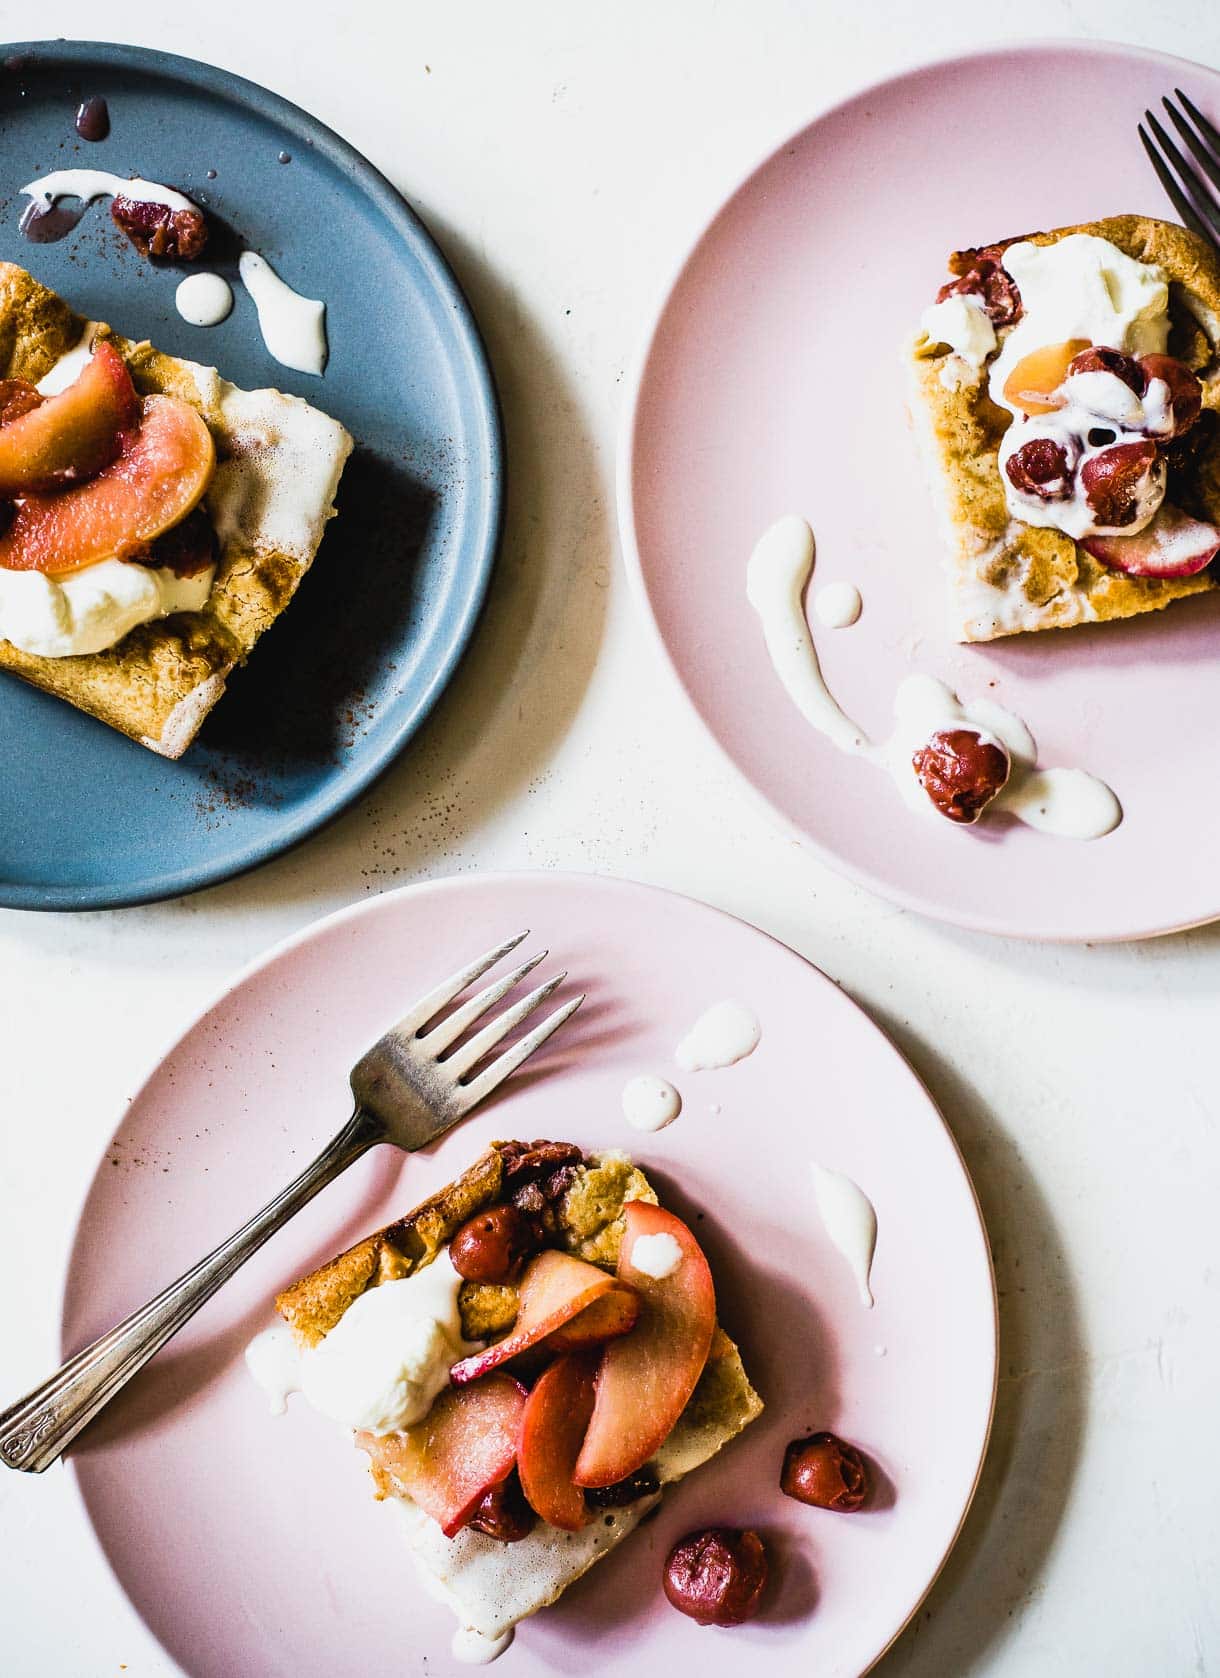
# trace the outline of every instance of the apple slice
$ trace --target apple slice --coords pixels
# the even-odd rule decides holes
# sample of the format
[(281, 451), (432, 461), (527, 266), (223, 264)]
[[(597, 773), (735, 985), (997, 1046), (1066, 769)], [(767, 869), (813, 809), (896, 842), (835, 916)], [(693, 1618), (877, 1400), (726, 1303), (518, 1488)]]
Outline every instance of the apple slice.
[(615, 1277), (593, 1265), (556, 1250), (544, 1250), (531, 1261), (519, 1283), (519, 1308), (515, 1326), (505, 1338), (451, 1367), (449, 1379), (459, 1386), (480, 1378), (509, 1359), (539, 1342), (615, 1286)]
[(572, 1351), (598, 1344), (627, 1333), (634, 1327), (640, 1312), (639, 1296), (634, 1289), (617, 1281), (613, 1286), (549, 1336), (546, 1344), (558, 1352)]
[[(618, 1276), (638, 1291), (641, 1303), (640, 1318), (631, 1333), (607, 1343), (597, 1375), (595, 1405), (573, 1478), (577, 1485), (598, 1489), (627, 1478), (647, 1463), (671, 1431), (689, 1400), (707, 1360), (715, 1322), (715, 1291), (708, 1263), (690, 1230), (671, 1213), (642, 1201), (631, 1201), (624, 1208), (625, 1230), (618, 1263)], [(632, 1266), (632, 1251), (642, 1236), (670, 1235), (680, 1248), (681, 1260), (668, 1274), (657, 1278)]]
[(522, 1487), (528, 1502), (541, 1519), (560, 1530), (576, 1532), (586, 1525), (591, 1517), (582, 1490), (573, 1481), (573, 1472), (594, 1406), (594, 1381), (597, 1365), (596, 1355), (585, 1352), (565, 1355), (549, 1366), (531, 1390), (523, 1412), (517, 1460)]
[(116, 350), (103, 339), (73, 384), (0, 426), (0, 497), (9, 498), (93, 477), (119, 454), (120, 432), (136, 424), (140, 403), (126, 367)]
[(1201, 572), (1220, 551), (1220, 528), (1196, 519), (1163, 502), (1152, 521), (1143, 531), (1131, 536), (1091, 535), (1080, 538), (1079, 545), (1108, 568), (1133, 576), (1153, 578), (1185, 578)]
[(452, 1537), (465, 1525), (490, 1488), (504, 1480), (514, 1466), (527, 1394), (521, 1384), (503, 1373), (469, 1388), (444, 1388), (423, 1420), (404, 1432), (379, 1436), (364, 1432), (356, 1434), (356, 1444), (368, 1454), (376, 1474), (398, 1495), (406, 1494), (438, 1522), (447, 1537)]
[(1089, 340), (1073, 339), (1060, 343), (1041, 346), (1029, 352), (1016, 363), (1005, 381), (1003, 395), (1006, 401), (1028, 415), (1052, 412), (1066, 405), (1066, 397), (1056, 394), (1067, 375), (1068, 366), (1079, 353), (1089, 347)]
[[(179, 399), (155, 395), (144, 399), (139, 427), (120, 433), (118, 456), (89, 481), (53, 494), (27, 494), (18, 502), (12, 522), (0, 541), (0, 568), (49, 572), (70, 572), (107, 558), (137, 554), (149, 543), (185, 518), (200, 502), (212, 477), (216, 453), (209, 429), (195, 409)], [(50, 401), (24, 418), (35, 419), (50, 406)], [(11, 428), (0, 428), (0, 439)]]

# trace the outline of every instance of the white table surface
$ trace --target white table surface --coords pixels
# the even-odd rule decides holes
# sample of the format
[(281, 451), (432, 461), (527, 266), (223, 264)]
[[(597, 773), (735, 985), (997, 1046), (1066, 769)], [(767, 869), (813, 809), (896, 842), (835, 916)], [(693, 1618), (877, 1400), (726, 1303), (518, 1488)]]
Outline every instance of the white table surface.
[[(665, 884), (729, 909), (778, 935), (832, 974), (894, 1036), (944, 1107), (978, 1186), (995, 1249), (1003, 1354), (996, 1431), (978, 1500), (954, 1556), (917, 1620), (879, 1669), (889, 1678), (1184, 1675), (1220, 1671), (1216, 1190), (1220, 1174), (1220, 929), (1138, 945), (1070, 949), (999, 941), (927, 923), (838, 880), (772, 827), (717, 757), (656, 660), (619, 566), (613, 518), (613, 454), (624, 375), (659, 289), (702, 221), (749, 164), (823, 105), (885, 72), (1007, 33), (1115, 36), (1220, 64), (1220, 11), (1211, 0), (1036, 0), (991, 15), (978, 1), (620, 0), (617, 5), (347, 0), (339, 29), (319, 0), (222, 0), (181, 11), (158, 0), (61, 1), (43, 18), (0, 4), (3, 39), (48, 33), (135, 41), (218, 62), (284, 93), (339, 130), (395, 180), (441, 240), (480, 316), (501, 385), (512, 468), (507, 535), (483, 630), (434, 717), (381, 786), (318, 839), (239, 882), (154, 908), (82, 915), (0, 914), (0, 1272), (5, 1278), (0, 1394), (13, 1397), (52, 1367), (62, 1267), (79, 1199), (124, 1102), (160, 1051), (241, 964), (329, 909), (418, 878), (493, 868), (593, 869)], [(0, 1671), (14, 1678), (152, 1677), (175, 1672), (91, 1551), (65, 1470), (36, 1479), (0, 1471)]]

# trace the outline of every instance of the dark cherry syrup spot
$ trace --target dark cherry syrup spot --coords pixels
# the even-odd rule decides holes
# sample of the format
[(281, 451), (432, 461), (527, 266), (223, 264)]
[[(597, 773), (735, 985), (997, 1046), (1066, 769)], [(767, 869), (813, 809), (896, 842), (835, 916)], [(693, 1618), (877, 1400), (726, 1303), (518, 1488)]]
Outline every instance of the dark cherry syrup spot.
[(79, 136), (88, 142), (99, 142), (105, 140), (110, 132), (110, 120), (107, 102), (104, 97), (94, 96), (83, 101), (78, 108), (75, 119), (75, 128)]
[(85, 213), (88, 206), (79, 200), (49, 205), (32, 199), (22, 213), (19, 223), (19, 230), (30, 243), (47, 244), (60, 241), (73, 231)]

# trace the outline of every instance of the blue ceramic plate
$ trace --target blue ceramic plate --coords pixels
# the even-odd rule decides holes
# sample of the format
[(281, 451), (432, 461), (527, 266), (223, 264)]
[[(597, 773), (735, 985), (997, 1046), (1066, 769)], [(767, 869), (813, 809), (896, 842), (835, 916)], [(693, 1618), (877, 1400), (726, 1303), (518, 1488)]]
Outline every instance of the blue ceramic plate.
[[(143, 903), (227, 879), (287, 849), (343, 809), (388, 765), (438, 698), (474, 628), (492, 567), (502, 507), (502, 439), (493, 380), (472, 314), (434, 242), (394, 188), (336, 135), (290, 103), (228, 72), (170, 55), (120, 45), (54, 42), (0, 47), (0, 257), (22, 264), (84, 314), (181, 356), (215, 365), (239, 386), (274, 386), (301, 395), (343, 421), (357, 441), (340, 489), (338, 514), (294, 602), (238, 674), (183, 761), (167, 762), (59, 701), (0, 675), (0, 905), (25, 908), (84, 909)], [(65, 241), (30, 245), (18, 230), (21, 184), (56, 167), (91, 166), (173, 183), (207, 208), (214, 229), (207, 264), (233, 281), (235, 310), (218, 328), (195, 329), (177, 315), (173, 295), (184, 270), (145, 262), (111, 224), (105, 200), (95, 204)], [(299, 292), (326, 299), (330, 358), (323, 378), (297, 374), (277, 364), (263, 347), (252, 302), (235, 278), (241, 245), (257, 248)], [(78, 139), (73, 122), (79, 101), (98, 94), (109, 102), (110, 136), (94, 144)]]

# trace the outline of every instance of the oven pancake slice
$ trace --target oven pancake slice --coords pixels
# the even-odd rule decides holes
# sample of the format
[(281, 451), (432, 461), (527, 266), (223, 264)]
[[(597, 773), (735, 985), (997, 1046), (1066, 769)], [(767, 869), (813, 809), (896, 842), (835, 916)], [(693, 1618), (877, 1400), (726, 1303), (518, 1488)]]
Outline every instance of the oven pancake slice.
[[(493, 1638), (558, 1599), (565, 1589), (625, 1538), (660, 1500), (666, 1488), (706, 1462), (760, 1414), (764, 1405), (749, 1381), (737, 1346), (717, 1324), (707, 1363), (682, 1416), (652, 1462), (661, 1488), (621, 1508), (604, 1510), (579, 1533), (560, 1532), (540, 1521), (525, 1539), (506, 1545), (468, 1527), (451, 1539), (410, 1499), (377, 1487), (400, 1524), (410, 1553), (430, 1593), (449, 1603), (462, 1625)], [(275, 1304), (302, 1346), (316, 1345), (369, 1286), (407, 1276), (432, 1261), (466, 1219), (503, 1198), (504, 1165), (498, 1142), (452, 1183), (397, 1222), (375, 1233), (282, 1292)], [(555, 1208), (559, 1243), (574, 1254), (612, 1269), (617, 1259), (624, 1204), (631, 1199), (657, 1200), (647, 1177), (622, 1154), (609, 1151), (584, 1164)], [(482, 1337), (511, 1327), (516, 1299), (504, 1315), (500, 1295), (514, 1290), (465, 1283), (458, 1299), (465, 1335)]]
[[(986, 364), (979, 372), (949, 349), (916, 333), (905, 350), (911, 416), (941, 525), (954, 635), (963, 642), (981, 642), (1012, 634), (1127, 618), (1162, 609), (1176, 600), (1210, 592), (1218, 586), (1210, 570), (1182, 578), (1137, 577), (1111, 571), (1059, 530), (1032, 527), (1010, 515), (998, 466), (998, 449), (1010, 416), (989, 399)], [(1192, 367), (1202, 381), (1207, 441), (1187, 470), (1173, 474), (1167, 499), (1198, 517), (1220, 524), (1220, 261), (1206, 244), (1181, 227), (1145, 217), (1121, 216), (1025, 237), (1043, 245), (1078, 232), (1106, 239), (1135, 260), (1159, 265), (1170, 278), (1171, 352)], [(997, 332), (1001, 347), (1010, 327)]]
[(107, 337), (123, 357), (139, 394), (167, 394), (187, 401), (201, 413), (213, 435), (219, 463), (205, 500), (219, 542), (219, 563), (210, 596), (202, 609), (141, 624), (104, 652), (52, 658), (31, 654), (0, 639), (0, 667), (76, 706), (163, 756), (180, 757), (223, 692), (229, 675), (248, 658), (260, 636), (286, 608), (316, 554), (353, 441), (342, 425), (300, 399), (274, 390), (244, 391), (221, 378), (217, 370), (160, 353), (76, 315), (64, 301), (16, 265), (0, 263), (0, 377), (22, 378), (50, 389), (71, 381), (95, 337)]

